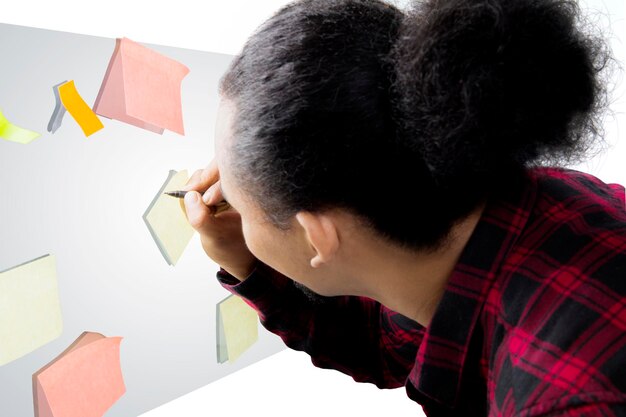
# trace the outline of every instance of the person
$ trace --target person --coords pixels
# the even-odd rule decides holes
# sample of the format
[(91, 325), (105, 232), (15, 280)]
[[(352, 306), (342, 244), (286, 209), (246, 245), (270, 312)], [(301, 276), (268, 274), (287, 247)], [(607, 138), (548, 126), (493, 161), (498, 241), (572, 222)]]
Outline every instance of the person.
[[(185, 207), (190, 224), (199, 231), (204, 251), (221, 267), (217, 275), (220, 284), (255, 307), (264, 326), (281, 337), (288, 347), (307, 352), (317, 367), (332, 368), (382, 388), (406, 387), (407, 394), (430, 416), (626, 416), (626, 215), (624, 188), (565, 165), (588, 155), (602, 139), (602, 116), (608, 94), (603, 74), (612, 57), (602, 38), (587, 28), (575, 0), (425, 0), (404, 11), (378, 0), (301, 0), (287, 5), (259, 27), (233, 61), (220, 84), (221, 102), (217, 114), (215, 159), (193, 175), (186, 187)], [(209, 207), (226, 200), (233, 208), (214, 216)]]

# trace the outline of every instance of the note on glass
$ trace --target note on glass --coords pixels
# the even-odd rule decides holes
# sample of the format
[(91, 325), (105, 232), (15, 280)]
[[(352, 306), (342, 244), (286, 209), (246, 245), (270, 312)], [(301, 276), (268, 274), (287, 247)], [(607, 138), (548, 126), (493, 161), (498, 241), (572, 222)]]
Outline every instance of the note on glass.
[[(58, 95), (62, 105), (70, 114), (82, 129), (86, 137), (98, 131), (104, 127), (102, 123), (94, 112), (86, 103), (77, 91), (74, 81), (72, 80), (55, 86), (58, 90)], [(58, 105), (57, 103), (53, 117), (57, 111)]]
[(187, 170), (178, 172), (174, 171), (170, 171), (167, 179), (157, 194), (144, 214), (143, 218), (147, 225), (158, 247), (166, 261), (171, 265), (175, 265), (178, 261), (194, 234), (194, 230), (190, 225), (185, 214), (184, 201), (164, 194), (164, 192), (180, 190), (188, 181)]
[(61, 126), (63, 118), (66, 112), (66, 110), (61, 100), (58, 87), (68, 82), (65, 80), (60, 83), (55, 85), (52, 87), (55, 98), (55, 107), (52, 114), (47, 127), (47, 131), (54, 134), (58, 129)]
[(217, 359), (218, 363), (223, 363), (227, 361), (231, 363), (235, 361), (258, 340), (258, 316), (257, 312), (238, 296), (230, 295), (225, 299), (218, 303), (216, 312), (217, 322)]
[(105, 413), (126, 391), (120, 364), (120, 349), (121, 337), (114, 337), (108, 338), (98, 333), (84, 332), (69, 347), (50, 363), (32, 376), (34, 409), (36, 417), (102, 417)]
[(160, 134), (166, 129), (184, 135), (181, 101), (181, 84), (183, 79), (189, 72), (189, 68), (177, 61), (124, 37), (116, 40), (116, 45), (107, 69), (99, 92), (93, 107), (98, 115), (125, 122)]
[(6, 364), (27, 354), (52, 341), (61, 335), (63, 325), (58, 292), (55, 257), (50, 254), (0, 272), (0, 366)]
[(6, 140), (23, 144), (27, 144), (31, 142), (40, 136), (40, 134), (36, 132), (16, 126), (8, 121), (0, 109), (0, 137)]

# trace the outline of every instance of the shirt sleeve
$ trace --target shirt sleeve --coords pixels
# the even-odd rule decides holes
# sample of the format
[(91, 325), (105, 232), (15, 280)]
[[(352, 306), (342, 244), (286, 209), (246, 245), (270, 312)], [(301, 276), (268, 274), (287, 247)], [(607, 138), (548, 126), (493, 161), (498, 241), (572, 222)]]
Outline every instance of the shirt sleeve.
[(365, 297), (348, 296), (324, 297), (322, 302), (311, 300), (306, 294), (296, 287), (291, 279), (261, 263), (247, 279), (240, 281), (223, 269), (217, 272), (218, 281), (227, 290), (241, 297), (258, 312), (261, 323), (265, 328), (281, 337), (288, 347), (308, 353), (314, 365), (321, 368), (332, 368), (352, 376), (355, 381), (375, 383), (379, 388), (394, 388), (403, 386), (414, 363), (418, 347), (423, 335), (424, 328), (417, 323), (388, 309), (377, 302)]

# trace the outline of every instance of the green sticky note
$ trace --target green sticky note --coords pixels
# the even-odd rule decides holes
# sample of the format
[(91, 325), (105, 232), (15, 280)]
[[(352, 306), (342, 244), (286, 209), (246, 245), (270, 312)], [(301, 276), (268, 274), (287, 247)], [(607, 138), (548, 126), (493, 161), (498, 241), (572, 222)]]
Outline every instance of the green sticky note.
[(176, 265), (193, 236), (195, 231), (190, 225), (185, 214), (184, 201), (164, 194), (166, 192), (180, 190), (188, 181), (187, 171), (185, 170), (178, 172), (171, 170), (165, 183), (159, 191), (144, 214), (143, 218), (163, 256), (170, 265)]
[(19, 143), (26, 144), (31, 142), (40, 136), (40, 134), (36, 132), (16, 126), (8, 121), (0, 109), (0, 137), (6, 140)]
[(223, 363), (227, 361), (231, 363), (235, 361), (258, 340), (258, 315), (255, 310), (239, 297), (231, 294), (217, 305), (217, 359), (218, 363)]
[(35, 350), (60, 336), (62, 331), (62, 319), (58, 291), (55, 256), (47, 255), (29, 262), (22, 264), (0, 273), (0, 367)]

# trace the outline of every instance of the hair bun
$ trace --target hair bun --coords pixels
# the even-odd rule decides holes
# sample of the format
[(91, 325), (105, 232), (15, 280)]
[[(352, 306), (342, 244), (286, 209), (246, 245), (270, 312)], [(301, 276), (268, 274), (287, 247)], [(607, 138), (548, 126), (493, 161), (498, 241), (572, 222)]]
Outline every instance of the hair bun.
[(599, 121), (594, 117), (603, 89), (597, 74), (606, 64), (608, 54), (604, 43), (587, 35), (581, 30), (578, 5), (572, 0), (433, 0), (416, 4), (403, 23), (394, 52), (396, 71), (396, 91), (402, 141), (421, 152), (433, 176), (440, 183), (474, 174), (487, 177), (495, 175), (514, 165), (522, 166), (536, 160), (571, 160), (582, 155), (588, 148), (588, 140), (601, 130)]

